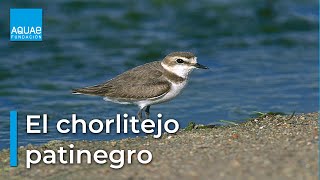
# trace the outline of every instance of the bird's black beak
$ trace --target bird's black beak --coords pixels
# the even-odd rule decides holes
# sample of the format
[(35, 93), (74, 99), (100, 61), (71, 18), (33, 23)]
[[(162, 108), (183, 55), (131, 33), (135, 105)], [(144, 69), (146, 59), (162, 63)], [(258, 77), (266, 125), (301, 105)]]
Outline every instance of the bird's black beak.
[(201, 69), (209, 69), (209, 68), (205, 66), (198, 63), (194, 64), (194, 67)]

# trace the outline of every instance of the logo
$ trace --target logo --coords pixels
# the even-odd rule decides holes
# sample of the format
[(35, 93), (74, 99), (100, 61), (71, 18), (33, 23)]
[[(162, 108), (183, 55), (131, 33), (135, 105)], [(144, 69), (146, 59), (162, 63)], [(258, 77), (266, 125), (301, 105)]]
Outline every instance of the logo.
[(10, 9), (10, 41), (42, 41), (42, 9)]

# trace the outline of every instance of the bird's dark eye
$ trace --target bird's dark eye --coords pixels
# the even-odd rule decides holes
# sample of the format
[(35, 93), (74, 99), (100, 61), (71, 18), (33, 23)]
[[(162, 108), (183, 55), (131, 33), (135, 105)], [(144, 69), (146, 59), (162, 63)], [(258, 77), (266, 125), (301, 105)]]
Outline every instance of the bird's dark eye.
[(176, 62), (179, 63), (184, 63), (184, 60), (180, 59), (177, 59)]

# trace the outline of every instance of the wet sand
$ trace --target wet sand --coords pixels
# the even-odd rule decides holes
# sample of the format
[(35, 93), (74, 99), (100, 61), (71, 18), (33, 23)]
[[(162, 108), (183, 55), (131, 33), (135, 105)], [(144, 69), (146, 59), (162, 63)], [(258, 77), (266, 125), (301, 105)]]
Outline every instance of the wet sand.
[[(189, 131), (182, 130), (173, 135), (166, 134), (160, 139), (155, 139), (150, 136), (124, 139), (115, 141), (53, 141), (40, 146), (29, 146), (19, 148), (19, 168), (9, 168), (9, 150), (1, 150), (0, 155), (0, 179), (241, 179), (245, 180), (252, 179), (318, 179), (318, 113), (311, 113), (292, 116), (268, 115), (237, 125), (199, 129), (193, 129)], [(92, 164), (70, 165), (50, 165), (40, 164), (34, 165), (29, 169), (25, 169), (25, 155), (26, 149), (37, 149), (41, 151), (48, 149), (56, 150), (61, 146), (67, 147), (72, 143), (78, 149), (87, 149), (91, 151), (102, 149), (109, 151), (116, 149), (130, 149), (139, 150), (146, 149), (152, 152), (153, 156), (152, 163), (145, 165), (140, 165), (135, 158), (132, 165), (126, 164), (121, 170), (110, 169), (110, 161), (103, 165)]]

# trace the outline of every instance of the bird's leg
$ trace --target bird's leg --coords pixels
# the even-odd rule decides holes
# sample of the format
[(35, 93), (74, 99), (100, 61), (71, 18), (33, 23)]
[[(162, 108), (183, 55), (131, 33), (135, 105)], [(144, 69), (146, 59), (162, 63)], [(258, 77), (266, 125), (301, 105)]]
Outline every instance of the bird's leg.
[(150, 113), (150, 105), (146, 107), (145, 111), (146, 119), (149, 119)]
[(142, 121), (142, 110), (145, 108), (141, 108), (141, 110), (140, 108), (137, 114), (138, 119), (141, 121)]
[[(146, 120), (147, 119), (149, 119), (150, 113), (150, 105), (148, 106), (146, 106), (145, 111)], [(146, 122), (145, 125), (153, 125), (149, 122)], [(146, 129), (150, 130), (153, 128), (147, 128)]]

